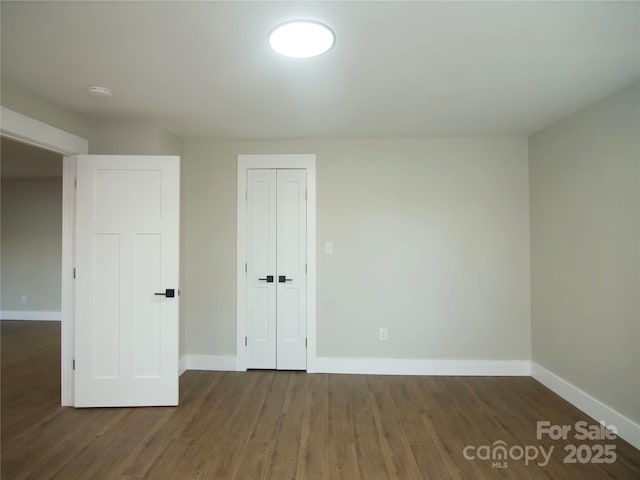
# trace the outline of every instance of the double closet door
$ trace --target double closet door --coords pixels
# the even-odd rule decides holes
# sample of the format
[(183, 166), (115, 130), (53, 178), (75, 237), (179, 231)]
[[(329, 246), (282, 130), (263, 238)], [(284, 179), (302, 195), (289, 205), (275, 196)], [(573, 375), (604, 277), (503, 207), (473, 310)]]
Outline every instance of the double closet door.
[(307, 290), (306, 274), (307, 252), (306, 224), (307, 220), (306, 201), (306, 169), (249, 169), (247, 176), (247, 294), (247, 367), (257, 369), (306, 370), (306, 312)]

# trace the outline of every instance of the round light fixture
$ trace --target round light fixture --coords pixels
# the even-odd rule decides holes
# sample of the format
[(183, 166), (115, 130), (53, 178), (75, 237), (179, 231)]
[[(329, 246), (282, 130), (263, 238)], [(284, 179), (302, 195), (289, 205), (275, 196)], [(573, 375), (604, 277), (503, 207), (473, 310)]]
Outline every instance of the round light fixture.
[(113, 96), (112, 91), (104, 87), (96, 86), (92, 86), (88, 87), (88, 94), (92, 96), (104, 98), (108, 98)]
[(285, 23), (275, 28), (271, 33), (269, 37), (269, 44), (275, 51), (282, 55), (294, 58), (308, 58), (322, 54), (332, 48), (335, 42), (335, 36), (333, 31), (327, 26), (319, 22), (308, 20), (298, 20)]

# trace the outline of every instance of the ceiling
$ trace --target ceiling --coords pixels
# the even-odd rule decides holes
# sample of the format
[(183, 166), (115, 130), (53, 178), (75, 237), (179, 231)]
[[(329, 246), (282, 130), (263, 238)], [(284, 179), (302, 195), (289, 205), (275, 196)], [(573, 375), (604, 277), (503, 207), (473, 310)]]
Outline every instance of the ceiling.
[[(640, 80), (640, 2), (170, 2), (15, 2), (1, 1), (2, 80), (13, 83), (28, 93), (89, 117), (150, 118), (184, 138), (296, 138), (499, 135), (528, 134)], [(298, 17), (325, 21), (336, 33), (336, 46), (326, 54), (312, 59), (288, 59), (269, 50), (267, 35), (278, 24)], [(88, 97), (86, 90), (91, 84), (111, 88), (115, 96), (109, 100)]]
[(62, 177), (62, 155), (8, 139), (4, 137), (0, 139), (0, 173), (2, 178), (53, 177)]

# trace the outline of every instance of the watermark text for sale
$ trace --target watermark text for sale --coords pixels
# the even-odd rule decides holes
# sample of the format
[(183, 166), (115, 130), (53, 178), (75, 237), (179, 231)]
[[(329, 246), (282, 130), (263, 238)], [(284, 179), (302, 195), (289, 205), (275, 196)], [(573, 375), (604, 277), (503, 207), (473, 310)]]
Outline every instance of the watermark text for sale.
[(590, 424), (586, 421), (579, 421), (574, 424), (553, 424), (548, 421), (537, 421), (536, 426), (536, 439), (545, 443), (537, 445), (530, 444), (522, 445), (518, 444), (510, 445), (503, 440), (497, 440), (491, 444), (477, 445), (468, 445), (464, 447), (462, 453), (465, 459), (471, 461), (490, 461), (493, 468), (509, 468), (509, 462), (521, 462), (528, 466), (534, 464), (544, 468), (549, 462), (558, 445), (549, 444), (549, 441), (561, 442), (570, 442), (563, 445), (559, 453), (564, 463), (596, 464), (601, 463), (607, 464), (615, 462), (617, 458), (614, 441), (617, 437), (617, 430), (615, 426), (606, 424), (602, 422), (598, 424)]

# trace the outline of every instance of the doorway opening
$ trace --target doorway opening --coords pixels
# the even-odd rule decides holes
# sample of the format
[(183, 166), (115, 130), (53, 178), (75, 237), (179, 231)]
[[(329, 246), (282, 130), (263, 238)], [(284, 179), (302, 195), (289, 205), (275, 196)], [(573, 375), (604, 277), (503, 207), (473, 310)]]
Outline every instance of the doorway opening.
[(6, 138), (0, 138), (1, 160), (0, 164), (2, 217), (0, 274), (2, 375), (3, 437), (24, 425), (37, 423), (50, 407), (60, 405), (61, 377), (61, 319), (62, 209), (62, 155)]
[(9, 139), (63, 155), (62, 190), (62, 233), (61, 324), (61, 352), (60, 356), (61, 388), (61, 406), (74, 406), (74, 378), (73, 374), (74, 340), (75, 329), (73, 271), (74, 259), (75, 196), (76, 155), (88, 153), (88, 141), (84, 139), (4, 107), (0, 107), (2, 122), (0, 129), (0, 137)]

